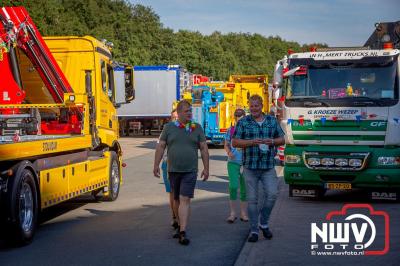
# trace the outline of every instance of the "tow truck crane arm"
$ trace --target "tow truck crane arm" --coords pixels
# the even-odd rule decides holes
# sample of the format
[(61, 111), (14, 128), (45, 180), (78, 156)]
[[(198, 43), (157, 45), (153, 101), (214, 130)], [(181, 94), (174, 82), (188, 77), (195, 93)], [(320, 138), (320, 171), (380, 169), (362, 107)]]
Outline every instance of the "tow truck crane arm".
[[(0, 38), (1, 56), (3, 59), (0, 63), (0, 67), (3, 71), (9, 67), (8, 74), (12, 73), (13, 75), (7, 78), (12, 78), (15, 82), (9, 81), (9, 83), (13, 83), (14, 91), (17, 91), (15, 84), (17, 84), (21, 92), (23, 88), (20, 79), (18, 65), (16, 61), (15, 51), (15, 47), (17, 47), (24, 51), (24, 52), (34, 65), (49, 92), (56, 103), (62, 103), (64, 100), (64, 93), (70, 93), (74, 92), (54, 58), (51, 54), (35, 25), (24, 7), (4, 7), (0, 9)], [(9, 97), (7, 104), (17, 104), (22, 102), (24, 97), (20, 97), (25, 94), (16, 93), (14, 98)], [(8, 52), (9, 56), (4, 53)]]
[(17, 51), (24, 53), (30, 61), (37, 72), (55, 104), (64, 104), (64, 94), (69, 93), (73, 93), (73, 90), (44, 41), (41, 35), (24, 7), (2, 7), (0, 10), (0, 70), (2, 74), (0, 89), (0, 105), (4, 105), (0, 110), (1, 127), (0, 125), (0, 135), (16, 134), (16, 140), (19, 134), (67, 134), (71, 133), (80, 134), (83, 109), (71, 106), (67, 114), (68, 118), (67, 121), (53, 120), (50, 125), (40, 122), (40, 116), (39, 111), (31, 110), (31, 114), (24, 114), (17, 105), (26, 104), (25, 96), (26, 96), (24, 85), (21, 78), (17, 55)]

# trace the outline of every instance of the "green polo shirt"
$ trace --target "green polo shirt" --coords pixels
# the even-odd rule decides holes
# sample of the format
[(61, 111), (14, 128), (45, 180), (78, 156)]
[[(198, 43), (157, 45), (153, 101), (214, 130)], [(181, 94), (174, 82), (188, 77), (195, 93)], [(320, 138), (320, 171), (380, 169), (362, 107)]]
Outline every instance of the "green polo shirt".
[(202, 127), (196, 123), (196, 127), (191, 133), (187, 132), (185, 128), (180, 128), (176, 126), (172, 121), (164, 126), (164, 128), (161, 134), (160, 139), (166, 142), (167, 146), (167, 158), (168, 172), (198, 172), (198, 151), (200, 143), (206, 141), (203, 131)]

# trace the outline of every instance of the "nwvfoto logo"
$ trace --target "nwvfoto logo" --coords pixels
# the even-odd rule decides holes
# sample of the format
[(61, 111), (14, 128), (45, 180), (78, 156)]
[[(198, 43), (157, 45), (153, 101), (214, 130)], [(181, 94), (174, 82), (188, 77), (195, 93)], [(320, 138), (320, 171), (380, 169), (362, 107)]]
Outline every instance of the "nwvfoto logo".
[[(354, 255), (353, 252), (357, 252), (357, 255), (385, 255), (389, 250), (389, 215), (383, 211), (375, 211), (371, 205), (367, 204), (347, 204), (339, 211), (333, 211), (327, 214), (326, 219), (328, 221), (320, 224), (314, 223), (311, 224), (311, 255), (320, 254), (315, 251), (333, 251), (334, 255)], [(384, 237), (383, 242), (380, 236), (377, 232), (384, 232)], [(375, 222), (380, 220), (384, 222), (378, 224)], [(347, 251), (347, 253), (336, 252), (339, 251)], [(381, 248), (377, 248), (381, 242)]]

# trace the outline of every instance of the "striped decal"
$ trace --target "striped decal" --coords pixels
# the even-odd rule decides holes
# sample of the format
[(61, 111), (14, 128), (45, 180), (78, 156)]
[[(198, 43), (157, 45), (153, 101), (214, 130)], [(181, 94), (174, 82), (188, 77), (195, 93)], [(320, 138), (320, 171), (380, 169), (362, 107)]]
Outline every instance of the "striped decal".
[(303, 145), (308, 145), (312, 144), (319, 145), (356, 145), (354, 144), (361, 145), (384, 145), (384, 141), (362, 141), (350, 140), (346, 141), (330, 140), (294, 140), (294, 144)]
[(101, 182), (93, 184), (88, 184), (84, 186), (78, 188), (72, 189), (72, 191), (68, 193), (60, 194), (55, 194), (50, 197), (49, 197), (44, 201), (42, 203), (42, 208), (46, 208), (55, 205), (59, 203), (76, 197), (85, 193), (89, 192), (98, 188), (104, 187), (108, 185), (108, 181), (104, 180), (101, 181)]
[(341, 135), (356, 136), (360, 135), (361, 136), (385, 136), (386, 132), (384, 131), (313, 131), (309, 130), (311, 131), (293, 131), (294, 135), (324, 135), (322, 136), (330, 135), (334, 135), (336, 136)]
[(291, 124), (290, 124), (293, 131), (304, 130), (308, 130), (331, 131), (365, 131), (369, 132), (374, 131), (385, 131), (387, 127), (387, 121), (381, 120), (363, 120), (359, 122), (352, 120), (343, 120), (333, 121), (327, 120), (323, 124), (320, 120), (316, 120), (313, 122), (309, 120), (304, 120), (303, 125), (300, 124), (299, 120), (292, 120)]
[(298, 120), (294, 120), (291, 125), (294, 144), (309, 145), (315, 144), (320, 145), (384, 145), (386, 134), (386, 127), (387, 129), (386, 121), (378, 120), (365, 120), (358, 122), (353, 120), (327, 121), (323, 124), (319, 119), (313, 122), (309, 120), (305, 120), (301, 125)]
[(293, 133), (293, 139), (296, 140), (321, 140), (321, 141), (325, 140), (330, 141), (328, 140), (347, 141), (384, 141), (385, 139), (385, 135), (332, 135), (334, 134), (326, 135), (301, 135)]

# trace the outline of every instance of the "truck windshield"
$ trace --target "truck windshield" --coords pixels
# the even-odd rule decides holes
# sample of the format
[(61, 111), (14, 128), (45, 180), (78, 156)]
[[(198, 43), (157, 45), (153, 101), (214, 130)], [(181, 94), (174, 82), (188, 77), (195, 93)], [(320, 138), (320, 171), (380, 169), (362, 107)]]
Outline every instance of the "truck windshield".
[(322, 106), (388, 106), (396, 104), (399, 98), (399, 82), (397, 64), (393, 57), (389, 57), (385, 60), (359, 60), (351, 62), (330, 61), (320, 62), (304, 59), (293, 60), (289, 65), (289, 69), (298, 68), (296, 72), (287, 79), (286, 86), (286, 105), (294, 107), (305, 107)]

